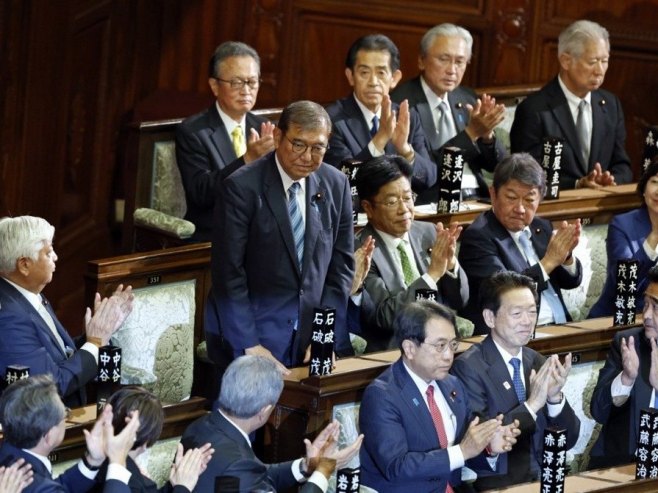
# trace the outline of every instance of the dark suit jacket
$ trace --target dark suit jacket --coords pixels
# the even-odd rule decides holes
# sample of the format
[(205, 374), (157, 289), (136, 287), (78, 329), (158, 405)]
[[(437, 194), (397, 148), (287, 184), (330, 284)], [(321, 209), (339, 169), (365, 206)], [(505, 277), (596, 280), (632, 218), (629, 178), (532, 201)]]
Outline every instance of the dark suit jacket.
[[(370, 124), (366, 122), (360, 109), (353, 95), (330, 104), (326, 109), (332, 121), (332, 131), (329, 143), (330, 147), (325, 156), (325, 161), (338, 168), (343, 160), (352, 158), (362, 160), (371, 159), (372, 155), (368, 149), (368, 145), (371, 140), (370, 131)], [(413, 168), (412, 186), (415, 191), (420, 191), (432, 186), (436, 183), (438, 172), (437, 165), (430, 159), (420, 120), (415, 111), (410, 111), (410, 127), (408, 141), (415, 151), (415, 157)], [(393, 146), (389, 141), (384, 150), (385, 154), (398, 154)], [(395, 104), (393, 108), (397, 113), (398, 108)]]
[[(432, 289), (421, 276), (407, 287), (397, 271), (398, 260), (390, 255), (381, 237), (371, 225), (367, 224), (357, 236), (356, 248), (370, 235), (376, 240), (371, 266), (365, 281), (365, 289), (375, 305), (374, 316), (368, 322), (363, 334), (368, 342), (368, 352), (395, 348), (393, 335), (394, 330), (393, 323), (397, 313), (405, 304), (415, 301), (416, 289)], [(409, 232), (409, 238), (417, 268), (421, 275), (427, 272), (430, 261), (430, 252), (436, 240), (436, 231), (433, 224), (419, 221), (414, 221)], [(438, 302), (443, 303), (456, 310), (462, 308), (467, 302), (469, 295), (468, 281), (463, 269), (459, 269), (459, 278), (453, 278), (447, 274), (440, 279), (438, 285)]]
[[(617, 332), (613, 340), (604, 365), (600, 370), (597, 383), (590, 402), (591, 415), (603, 427), (591, 452), (590, 467), (607, 467), (636, 461), (634, 455), (637, 445), (640, 410), (650, 408), (652, 385), (648, 382), (651, 363), (651, 346), (645, 336), (643, 326)], [(622, 337), (627, 339), (634, 336), (634, 345), (640, 361), (639, 373), (628, 400), (620, 408), (612, 404), (611, 388), (612, 382), (622, 370), (620, 342)]]
[(603, 170), (609, 170), (614, 176), (617, 184), (629, 183), (632, 179), (630, 160), (625, 149), (626, 134), (623, 111), (619, 99), (613, 94), (602, 89), (591, 92), (592, 119), (592, 135), (589, 162), (585, 164), (583, 160), (573, 117), (566, 98), (556, 77), (538, 92), (529, 96), (517, 106), (510, 136), (512, 152), (529, 152), (541, 163), (543, 138), (554, 137), (564, 139), (565, 143), (562, 155), (560, 185), (561, 189), (574, 189), (576, 180), (590, 172), (595, 163), (599, 162)]
[[(0, 448), (0, 465), (9, 466), (14, 463), (17, 459), (22, 458), (32, 466), (33, 476), (33, 482), (22, 491), (25, 493), (84, 493), (94, 486), (95, 481), (87, 478), (80, 472), (77, 463), (55, 479), (53, 479), (50, 473), (42, 462), (34, 456), (6, 442), (4, 442)], [(106, 493), (129, 493), (129, 486), (117, 480), (105, 481), (102, 491)]]
[[(210, 108), (183, 121), (176, 129), (176, 157), (186, 195), (187, 211), (185, 218), (195, 224), (196, 228), (193, 241), (211, 241), (213, 211), (218, 181), (244, 164), (244, 157), (236, 158), (231, 139), (214, 103)], [(252, 128), (260, 132), (260, 125), (268, 120), (248, 112), (246, 118), (246, 141)]]
[[(413, 493), (445, 492), (447, 480), (454, 486), (461, 484), (461, 468), (451, 471), (447, 449), (441, 449), (433, 422), (425, 401), (400, 359), (387, 369), (365, 389), (360, 408), (359, 425), (365, 439), (360, 451), (361, 469), (361, 484), (386, 493)], [(472, 417), (465, 389), (460, 380), (450, 375), (436, 382), (454, 414), (456, 426), (455, 445), (460, 442)], [(482, 455), (467, 462), (467, 466), (481, 474), (493, 474), (486, 460)], [(497, 467), (506, 466), (506, 455), (501, 453)]]
[[(482, 343), (475, 344), (454, 361), (451, 372), (462, 380), (468, 393), (469, 404), (473, 410), (488, 419), (503, 413), (505, 425), (518, 418), (520, 425), (521, 433), (511, 451), (507, 454), (510, 467), (501, 471), (502, 475), (479, 478), (474, 486), (479, 490), (495, 489), (518, 483), (535, 480), (531, 473), (531, 460), (536, 461), (536, 472), (541, 469), (540, 463), (543, 446), (543, 432), (546, 427), (552, 426), (567, 430), (567, 448), (573, 447), (579, 438), (580, 422), (567, 400), (559, 416), (550, 418), (546, 406), (537, 413), (536, 422), (525, 405), (519, 403), (507, 369), (507, 364), (502, 358), (491, 337), (487, 336)], [(525, 347), (522, 353), (524, 375), (527, 389), (532, 369), (538, 370), (545, 361), (544, 357), (532, 349)], [(531, 456), (531, 447), (534, 441), (535, 458)]]
[[(128, 486), (131, 493), (190, 493), (186, 487), (181, 485), (173, 486), (167, 481), (162, 488), (158, 488), (156, 483), (148, 477), (144, 476), (136, 462), (129, 456), (126, 459), (126, 467), (131, 474)], [(93, 493), (101, 493), (103, 490), (103, 486), (106, 478), (108, 461), (106, 461), (100, 469), (96, 478), (96, 483), (94, 487), (90, 492)]]
[[(301, 363), (311, 335), (313, 308), (325, 306), (336, 308), (335, 339), (337, 352), (349, 354), (351, 350), (345, 322), (348, 297), (354, 273), (353, 245), (352, 201), (346, 175), (325, 163), (306, 179), (306, 227), (304, 247), (303, 268), (299, 270), (285, 194), (273, 152), (257, 161), (236, 171), (224, 181), (217, 209), (217, 227), (212, 249), (213, 287), (220, 326), (205, 328), (212, 333), (220, 333), (237, 358), (246, 348), (261, 344), (271, 351), (278, 360), (288, 365)], [(298, 320), (298, 331), (293, 329)]]
[[(484, 322), (479, 304), (479, 287), (484, 280), (499, 271), (515, 271), (531, 277), (537, 284), (537, 289), (540, 294), (548, 287), (539, 264), (529, 266), (510, 234), (498, 220), (491, 209), (481, 214), (463, 233), (458, 258), (462, 267), (466, 272), (471, 290), (470, 300), (462, 315), (474, 322), (476, 334), (488, 333), (489, 329)], [(582, 280), (582, 266), (577, 258), (577, 272), (573, 276), (562, 266), (557, 267), (550, 275), (550, 280), (564, 308), (568, 321), (570, 317), (560, 290), (577, 288)], [(552, 226), (549, 221), (535, 216), (529, 227), (532, 233), (531, 241), (539, 259), (544, 256), (552, 233)]]
[[(588, 316), (590, 318), (614, 315), (615, 307), (617, 260), (635, 260), (639, 261), (637, 289), (639, 293), (644, 293), (648, 283), (647, 273), (656, 264), (646, 254), (643, 244), (651, 231), (651, 222), (645, 206), (635, 210), (614, 216), (609, 225), (606, 241), (607, 261), (607, 277), (600, 298), (593, 306)], [(644, 305), (644, 297), (640, 295), (636, 297), (637, 312), (641, 312)]]
[[(77, 407), (86, 403), (85, 384), (96, 376), (97, 366), (95, 359), (89, 352), (83, 350), (75, 351), (70, 358), (63, 352), (45, 321), (24, 296), (4, 279), (0, 278), (0, 325), (2, 332), (0, 339), (0, 374), (4, 377), (8, 365), (18, 364), (28, 366), (31, 375), (51, 374), (66, 405), (70, 407)], [(59, 334), (65, 345), (75, 350), (76, 345), (58, 320), (50, 304), (46, 306), (54, 321)]]
[[(213, 456), (206, 469), (201, 475), (194, 491), (203, 493), (215, 491), (225, 493), (249, 493), (255, 491), (281, 491), (289, 489), (298, 484), (292, 473), (292, 461), (275, 464), (264, 464), (255, 455), (251, 447), (240, 432), (217, 411), (212, 412), (198, 419), (188, 427), (181, 438), (181, 442), (186, 450), (211, 443), (216, 452)], [(300, 493), (318, 493), (322, 490), (314, 483), (306, 483), (300, 487)]]
[[(498, 141), (488, 144), (483, 143), (480, 138), (475, 144), (464, 130), (469, 121), (469, 114), (466, 105), (476, 105), (477, 96), (473, 90), (461, 86), (448, 93), (448, 100), (457, 134), (440, 146), (438, 132), (433, 114), (422, 87), (420, 75), (394, 88), (390, 98), (397, 103), (408, 100), (410, 108), (415, 109), (419, 116), (432, 159), (440, 166), (443, 158), (443, 148), (448, 147), (457, 147), (461, 149), (478, 182), (480, 196), (489, 197), (488, 187), (482, 174), (482, 168), (492, 173), (497, 163), (507, 154), (502, 144)], [(422, 197), (427, 196), (432, 201), (436, 201), (438, 196), (438, 185), (431, 189), (432, 196), (428, 196), (428, 190), (422, 193)], [(420, 204), (427, 201), (421, 198)]]

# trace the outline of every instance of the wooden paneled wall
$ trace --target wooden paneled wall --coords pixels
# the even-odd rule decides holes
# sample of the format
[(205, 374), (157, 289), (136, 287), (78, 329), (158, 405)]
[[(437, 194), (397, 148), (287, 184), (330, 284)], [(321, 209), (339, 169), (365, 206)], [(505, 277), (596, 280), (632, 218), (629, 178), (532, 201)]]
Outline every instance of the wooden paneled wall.
[(193, 113), (210, 102), (207, 80), (207, 60), (217, 44), (231, 38), (251, 43), (261, 54), (264, 83), (259, 95), (259, 107), (278, 106), (302, 97), (326, 103), (350, 92), (343, 73), (345, 52), (355, 37), (379, 31), (390, 36), (401, 48), (404, 79), (416, 75), (418, 41), (426, 29), (440, 22), (453, 22), (468, 28), (474, 36), (474, 53), (463, 83), (473, 87), (548, 81), (556, 72), (556, 37), (574, 19), (587, 18), (603, 23), (611, 33), (612, 59), (604, 87), (620, 95), (626, 113), (629, 151), (637, 168), (640, 153), (641, 121), (658, 123), (658, 31), (654, 25), (658, 0), (360, 0), (63, 0), (55, 2), (36, 0), (4, 0), (0, 10), (0, 215), (34, 214), (44, 216), (57, 227), (56, 246), (60, 259), (54, 281), (46, 292), (69, 327), (79, 327), (82, 309), (82, 274), (86, 261), (116, 252), (118, 228), (113, 223), (114, 199), (122, 196), (121, 127), (136, 111), (139, 117), (178, 117)]

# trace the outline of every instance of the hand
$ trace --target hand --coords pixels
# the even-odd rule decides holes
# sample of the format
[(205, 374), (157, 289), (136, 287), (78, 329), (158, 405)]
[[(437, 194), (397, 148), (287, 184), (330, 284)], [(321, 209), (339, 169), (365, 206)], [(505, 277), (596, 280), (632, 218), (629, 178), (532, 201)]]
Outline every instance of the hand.
[(413, 149), (409, 143), (408, 140), (410, 129), (410, 115), (409, 104), (407, 100), (404, 100), (399, 106), (399, 110), (397, 118), (397, 123), (391, 136), (391, 141), (398, 153), (406, 159), (411, 160), (410, 155), (413, 155)]
[(11, 466), (7, 467), (3, 466), (0, 467), (0, 493), (19, 493), (33, 481), (33, 473), (31, 464), (20, 458), (14, 462)]
[(465, 129), (472, 141), (482, 138), (490, 141), (493, 137), (493, 132), (496, 127), (504, 121), (505, 115), (505, 106), (502, 104), (496, 104), (494, 98), (484, 93), (481, 99), (477, 99), (475, 107), (469, 104), (466, 105), (469, 115), (469, 123)]
[[(517, 439), (521, 432), (520, 427), (519, 429), (520, 424), (518, 420), (514, 420), (512, 423), (499, 427), (494, 436), (489, 444), (489, 447), (492, 453), (496, 454), (505, 453), (511, 451), (513, 445), (516, 443)], [(497, 419), (502, 422), (503, 416), (502, 414), (496, 417)]]
[(380, 114), (379, 127), (377, 133), (372, 137), (372, 142), (377, 149), (383, 152), (386, 145), (391, 139), (397, 124), (397, 119), (395, 114), (392, 110), (392, 104), (389, 95), (385, 95), (382, 100)]
[(639, 369), (639, 358), (636, 351), (634, 343), (634, 337), (630, 335), (628, 341), (622, 337), (620, 343), (622, 366), (621, 380), (623, 385), (628, 386), (632, 386), (638, 375)]
[(180, 442), (178, 445), (174, 463), (172, 465), (169, 480), (172, 486), (183, 485), (190, 491), (194, 490), (199, 477), (205, 470), (214, 452), (209, 442), (199, 448), (190, 449), (184, 454), (183, 447)]
[(475, 417), (471, 422), (468, 429), (459, 445), (462, 451), (463, 456), (465, 460), (472, 458), (480, 454), (491, 441), (498, 430), (502, 425), (502, 422), (498, 419), (491, 419), (479, 424), (479, 418)]
[(430, 259), (430, 263), (427, 272), (436, 282), (444, 275), (446, 271), (454, 269), (456, 262), (455, 254), (457, 245), (457, 241), (463, 228), (457, 223), (451, 223), (448, 229), (444, 228), (443, 223), (436, 223), (436, 240), (432, 248)]
[(597, 189), (606, 186), (614, 186), (616, 183), (613, 175), (608, 171), (603, 172), (602, 169), (601, 164), (597, 162), (591, 172), (576, 181), (576, 188), (590, 188)]
[(553, 270), (567, 261), (567, 259), (579, 242), (581, 229), (580, 220), (574, 224), (570, 224), (565, 221), (562, 222), (558, 228), (554, 230), (547, 246), (546, 253), (540, 262), (549, 275), (553, 272)]
[(536, 413), (545, 406), (548, 396), (548, 392), (550, 380), (553, 374), (554, 357), (552, 356), (546, 359), (539, 371), (532, 370), (530, 377), (529, 396), (525, 403)]
[(270, 121), (261, 123), (261, 130), (260, 134), (253, 128), (251, 127), (247, 142), (247, 149), (244, 158), (245, 163), (249, 163), (257, 159), (274, 150), (274, 138), (273, 136), (275, 125)]
[(103, 433), (105, 445), (105, 454), (111, 464), (115, 463), (125, 467), (126, 463), (126, 458), (129, 452), (134, 446), (136, 439), (136, 435), (140, 424), (139, 415), (139, 411), (134, 409), (126, 419), (127, 423), (123, 430), (117, 435), (114, 434), (114, 428), (111, 421), (103, 426)]
[(553, 355), (554, 361), (552, 372), (552, 376), (547, 393), (547, 401), (556, 403), (562, 400), (562, 390), (572, 366), (572, 357), (570, 352), (565, 357), (564, 366), (560, 361), (557, 355)]
[(353, 280), (351, 292), (350, 294), (353, 295), (361, 288), (370, 269), (373, 254), (375, 247), (375, 240), (370, 234), (361, 246), (354, 252), (355, 264), (355, 274)]
[(277, 368), (282, 375), (286, 376), (290, 374), (290, 370), (287, 368), (273, 356), (271, 352), (260, 344), (249, 348), (244, 349), (245, 354), (250, 355), (262, 356), (270, 359), (275, 362)]
[(104, 427), (111, 424), (113, 417), (111, 405), (106, 404), (93, 426), (91, 432), (87, 430), (83, 430), (87, 447), (86, 456), (87, 462), (93, 467), (100, 467), (106, 458), (105, 445), (105, 434)]
[(111, 297), (102, 299), (98, 293), (96, 293), (94, 304), (94, 312), (92, 316), (91, 311), (88, 307), (85, 314), (85, 330), (86, 336), (100, 340), (102, 345), (107, 345), (112, 335), (119, 329), (133, 309), (134, 296), (131, 285), (124, 289), (123, 285), (119, 285)]

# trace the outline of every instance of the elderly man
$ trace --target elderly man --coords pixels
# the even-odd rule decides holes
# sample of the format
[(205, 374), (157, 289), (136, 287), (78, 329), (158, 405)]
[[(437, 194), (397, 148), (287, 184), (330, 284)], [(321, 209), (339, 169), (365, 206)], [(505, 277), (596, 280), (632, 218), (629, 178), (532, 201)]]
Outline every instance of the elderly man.
[(85, 385), (97, 375), (98, 348), (108, 344), (110, 337), (121, 325), (132, 310), (133, 295), (130, 287), (124, 289), (121, 285), (110, 298), (102, 300), (96, 295), (94, 314), (88, 308), (85, 317), (85, 338), (76, 344), (58, 320), (52, 307), (41, 293), (47, 284), (51, 282), (57, 259), (53, 246), (54, 227), (42, 218), (27, 216), (0, 219), (0, 315), (0, 325), (2, 332), (0, 339), (0, 374), (4, 375), (8, 365), (20, 365), (29, 367), (30, 375), (51, 374), (66, 405), (73, 407), (82, 405), (86, 403)]
[(106, 406), (91, 431), (84, 430), (87, 449), (82, 460), (54, 479), (52, 475), (52, 466), (49, 456), (63, 442), (69, 412), (59, 396), (54, 381), (48, 375), (39, 375), (15, 382), (6, 389), (0, 399), (0, 421), (2, 425), (3, 441), (0, 447), (0, 464), (7, 465), (20, 458), (31, 465), (34, 479), (26, 492), (84, 493), (96, 485), (96, 475), (106, 458), (109, 463), (103, 489), (104, 493), (127, 493), (131, 491), (127, 484), (132, 474), (126, 469), (126, 458), (135, 441), (139, 422), (138, 411), (134, 412), (125, 428), (115, 437), (112, 432), (112, 406)]
[(507, 455), (518, 434), (518, 421), (502, 427), (501, 417), (485, 420), (472, 416), (466, 390), (459, 379), (449, 374), (455, 352), (460, 344), (455, 337), (455, 314), (441, 305), (430, 301), (409, 303), (399, 311), (395, 324), (395, 336), (401, 351), (401, 357), (366, 388), (360, 408), (359, 424), (365, 438), (360, 456), (362, 484), (381, 492), (396, 493), (452, 492), (462, 481), (462, 469), (465, 465), (483, 475), (493, 474), (507, 468)]
[[(479, 100), (473, 90), (460, 86), (472, 53), (473, 38), (467, 30), (453, 24), (446, 23), (435, 26), (427, 31), (421, 40), (418, 61), (420, 75), (396, 87), (390, 98), (397, 103), (408, 100), (410, 108), (416, 110), (420, 117), (424, 133), (430, 148), (433, 160), (440, 166), (442, 161), (443, 149), (447, 147), (457, 147), (462, 150), (466, 163), (462, 177), (462, 200), (488, 197), (488, 188), (482, 174), (483, 169), (492, 173), (497, 163), (507, 154), (504, 148), (495, 138), (494, 129), (505, 117), (505, 105), (495, 103), (495, 99), (485, 94)], [(433, 201), (437, 201), (438, 191), (436, 187), (422, 194)]]
[(537, 318), (537, 293), (534, 280), (516, 272), (507, 271), (498, 273), (485, 281), (480, 289), (481, 305), (485, 321), (492, 332), (480, 343), (475, 344), (455, 360), (451, 372), (463, 381), (472, 410), (485, 417), (493, 417), (499, 413), (504, 413), (504, 422), (519, 421), (521, 433), (514, 448), (508, 455), (507, 470), (503, 469), (500, 475), (480, 478), (474, 483), (477, 490), (496, 489), (537, 479), (540, 468), (544, 429), (551, 427), (567, 430), (567, 448), (574, 446), (579, 437), (580, 421), (561, 392), (571, 367), (571, 354), (566, 355), (563, 365), (556, 355), (546, 358), (526, 346), (533, 335)]
[(396, 86), (401, 77), (399, 49), (389, 38), (380, 34), (363, 36), (352, 44), (346, 58), (345, 76), (354, 90), (353, 94), (328, 106), (327, 110), (334, 126), (326, 161), (335, 166), (339, 166), (343, 160), (353, 158), (363, 161), (384, 154), (397, 154), (403, 156), (413, 167), (412, 184), (415, 190), (423, 190), (434, 185), (438, 175), (436, 164), (429, 158), (424, 135), (418, 115), (410, 110), (408, 102), (402, 102), (399, 106), (391, 102), (389, 91)]
[(567, 27), (559, 36), (558, 45), (559, 75), (537, 93), (529, 96), (517, 107), (510, 135), (512, 152), (529, 152), (539, 161), (542, 155), (543, 139), (547, 137), (560, 138), (565, 141), (562, 153), (560, 183), (562, 189), (588, 188), (627, 183), (632, 180), (630, 161), (625, 149), (626, 131), (621, 103), (615, 95), (600, 88), (607, 70), (610, 56), (610, 47), (608, 31), (597, 23), (580, 19)]
[(242, 165), (253, 161), (274, 149), (273, 134), (274, 125), (265, 119), (250, 112), (255, 105), (260, 85), (260, 60), (256, 51), (245, 43), (229, 41), (218, 46), (210, 60), (208, 81), (216, 102), (208, 109), (183, 121), (176, 131), (176, 157), (186, 194), (187, 208), (186, 218), (197, 226), (193, 239), (197, 241), (210, 241), (212, 229), (212, 213), (218, 186), (220, 180)]
[(469, 295), (468, 281), (455, 256), (456, 243), (462, 228), (454, 224), (447, 230), (441, 223), (434, 225), (426, 222), (414, 221), (414, 199), (411, 187), (411, 166), (400, 156), (382, 156), (367, 161), (360, 166), (356, 175), (356, 185), (362, 207), (368, 218), (368, 223), (360, 232), (357, 238), (358, 246), (371, 237), (376, 240), (370, 268), (366, 276), (364, 285), (365, 291), (374, 304), (374, 314), (366, 325), (363, 335), (368, 342), (367, 351), (385, 350), (395, 347), (393, 332), (395, 315), (404, 305), (415, 300), (417, 289), (437, 291), (437, 301), (444, 303), (456, 310), (462, 308), (467, 302)]
[(479, 306), (477, 290), (484, 280), (499, 271), (509, 270), (525, 274), (535, 281), (540, 295), (539, 324), (563, 323), (571, 319), (561, 294), (561, 289), (573, 289), (580, 285), (582, 278), (582, 266), (572, 253), (578, 243), (581, 230), (580, 221), (570, 225), (564, 220), (555, 232), (551, 223), (535, 215), (546, 188), (544, 171), (530, 154), (521, 153), (512, 155), (504, 159), (496, 168), (490, 192), (492, 201), (492, 209), (481, 214), (463, 234), (458, 259), (466, 273), (471, 287), (471, 297), (463, 315), (475, 323), (475, 333), (487, 333), (489, 328), (482, 318), (482, 312)]
[(335, 467), (344, 467), (359, 450), (363, 437), (359, 437), (353, 444), (341, 450), (336, 449), (340, 425), (336, 421), (327, 426), (312, 443), (308, 439), (304, 440), (307, 455), (302, 459), (276, 464), (264, 464), (255, 456), (248, 436), (264, 425), (275, 407), (283, 388), (283, 380), (275, 362), (267, 357), (246, 355), (238, 358), (230, 364), (223, 376), (219, 398), (219, 408), (191, 424), (183, 434), (181, 441), (186, 450), (209, 443), (220, 453), (214, 454), (206, 469), (201, 475), (194, 491), (199, 492), (220, 491), (224, 492), (283, 491), (303, 482), (299, 492), (308, 493), (326, 491), (329, 479)]

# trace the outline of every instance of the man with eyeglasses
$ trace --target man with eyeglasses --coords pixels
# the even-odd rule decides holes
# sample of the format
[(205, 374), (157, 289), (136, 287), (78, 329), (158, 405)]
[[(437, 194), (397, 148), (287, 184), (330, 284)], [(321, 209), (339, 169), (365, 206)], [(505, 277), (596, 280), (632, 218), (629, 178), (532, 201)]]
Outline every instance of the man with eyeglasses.
[[(359, 425), (365, 439), (360, 453), (361, 467), (361, 484), (380, 492), (397, 493), (415, 493), (471, 491), (459, 488), (463, 480), (472, 480), (474, 471), (483, 476), (497, 473), (507, 468), (508, 461), (507, 454), (516, 442), (519, 422), (502, 425), (502, 415), (488, 419), (473, 415), (465, 387), (459, 379), (449, 374), (455, 352), (459, 345), (455, 331), (455, 315), (451, 310), (437, 303), (425, 300), (408, 304), (399, 311), (395, 321), (395, 337), (402, 356), (365, 389), (360, 408)], [(488, 458), (485, 449), (493, 456)]]
[(386, 155), (368, 160), (359, 166), (355, 180), (362, 207), (368, 218), (368, 223), (359, 233), (356, 243), (358, 247), (370, 237), (374, 238), (375, 246), (370, 267), (364, 283), (364, 293), (371, 299), (374, 306), (373, 314), (362, 328), (368, 351), (391, 349), (395, 344), (393, 333), (395, 315), (403, 306), (415, 300), (418, 290), (436, 290), (436, 301), (443, 303), (456, 310), (464, 306), (469, 296), (469, 287), (465, 273), (459, 266), (455, 254), (457, 240), (462, 228), (455, 223), (445, 229), (441, 223), (434, 225), (426, 222), (414, 221), (414, 195), (411, 188), (411, 167), (403, 157)]
[(353, 94), (328, 106), (327, 110), (332, 120), (333, 130), (330, 141), (330, 147), (325, 160), (338, 168), (344, 160), (353, 158), (362, 161), (386, 154), (402, 155), (413, 167), (412, 185), (415, 191), (421, 191), (437, 183), (438, 167), (430, 158), (418, 115), (410, 110), (407, 101), (398, 105), (391, 102), (389, 91), (394, 88), (401, 78), (399, 49), (389, 38), (380, 34), (363, 36), (353, 43), (347, 54), (345, 74), (350, 85), (354, 90)]
[(612, 342), (604, 365), (600, 371), (590, 404), (591, 415), (602, 427), (598, 438), (591, 452), (589, 467), (593, 469), (634, 462), (638, 439), (640, 410), (650, 408), (658, 408), (658, 314), (658, 267), (652, 267), (647, 274), (648, 283), (644, 293), (644, 302), (642, 326), (620, 331), (616, 333)]
[[(443, 148), (456, 146), (462, 150), (466, 163), (462, 177), (462, 200), (488, 197), (488, 189), (481, 170), (492, 172), (496, 165), (506, 154), (504, 147), (495, 137), (494, 130), (505, 118), (505, 107), (501, 104), (496, 104), (495, 99), (485, 94), (479, 99), (473, 90), (460, 85), (468, 64), (471, 59), (473, 39), (468, 30), (453, 24), (445, 23), (436, 26), (427, 31), (421, 40), (418, 61), (420, 75), (396, 87), (391, 94), (391, 99), (398, 103), (408, 99), (410, 108), (415, 109), (419, 115), (432, 159), (440, 166), (443, 156)], [(424, 201), (426, 197), (436, 203), (439, 190), (435, 187), (422, 193), (420, 199)]]
[(463, 382), (471, 409), (485, 419), (503, 413), (503, 423), (519, 422), (521, 433), (499, 475), (478, 478), (474, 485), (477, 491), (503, 488), (510, 485), (539, 479), (544, 430), (548, 427), (566, 430), (567, 448), (573, 447), (579, 438), (580, 422), (562, 391), (571, 368), (571, 353), (567, 354), (562, 364), (556, 354), (547, 358), (526, 346), (533, 335), (537, 319), (537, 293), (534, 280), (524, 275), (509, 271), (496, 273), (480, 286), (480, 304), (484, 318), (492, 333), (481, 342), (473, 345), (455, 360), (451, 372)]
[(351, 348), (346, 327), (346, 309), (354, 272), (351, 194), (346, 175), (323, 162), (332, 123), (323, 107), (310, 101), (299, 101), (286, 106), (274, 134), (275, 151), (247, 166), (240, 168), (225, 179), (216, 212), (216, 228), (212, 248), (212, 276), (213, 288), (205, 325), (209, 354), (222, 370), (233, 359), (243, 354), (262, 355), (275, 360), (280, 370), (287, 374), (286, 366), (301, 365), (310, 346), (313, 311), (317, 307), (336, 308), (335, 327), (335, 347), (338, 354), (351, 354)]
[(196, 241), (209, 241), (212, 229), (212, 212), (221, 179), (245, 163), (249, 163), (273, 150), (273, 123), (250, 112), (256, 103), (260, 82), (260, 60), (256, 51), (245, 43), (229, 41), (218, 46), (210, 60), (208, 82), (216, 101), (210, 108), (183, 121), (176, 130), (176, 157), (186, 195), (187, 210), (185, 218), (195, 224), (196, 229), (192, 239)]

